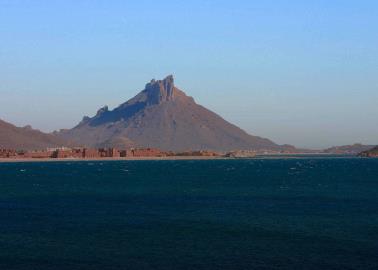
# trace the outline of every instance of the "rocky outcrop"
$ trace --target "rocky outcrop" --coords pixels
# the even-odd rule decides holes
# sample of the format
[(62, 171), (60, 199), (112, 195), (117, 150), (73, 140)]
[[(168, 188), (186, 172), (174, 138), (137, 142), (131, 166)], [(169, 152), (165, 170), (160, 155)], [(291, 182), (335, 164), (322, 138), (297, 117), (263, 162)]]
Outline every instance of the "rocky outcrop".
[(171, 75), (162, 80), (151, 80), (138, 95), (111, 111), (106, 107), (100, 109), (94, 117), (90, 118), (85, 117), (77, 126), (72, 129), (59, 132), (61, 137), (80, 145), (92, 147), (117, 147), (122, 149), (126, 147), (144, 147), (157, 148), (167, 151), (207, 150), (226, 151), (241, 149), (253, 150), (258, 149), (287, 149), (288, 146), (280, 146), (267, 139), (250, 135), (234, 125), (226, 121), (218, 115), (197, 104), (194, 100), (175, 86), (173, 76)]
[(175, 90), (174, 83), (174, 79), (172, 75), (168, 75), (164, 80), (159, 80), (157, 81), (153, 79), (151, 82), (146, 85), (145, 90), (146, 93), (148, 97), (147, 100), (148, 101), (150, 105), (155, 104), (159, 104), (162, 102), (166, 101), (170, 101), (174, 99)]

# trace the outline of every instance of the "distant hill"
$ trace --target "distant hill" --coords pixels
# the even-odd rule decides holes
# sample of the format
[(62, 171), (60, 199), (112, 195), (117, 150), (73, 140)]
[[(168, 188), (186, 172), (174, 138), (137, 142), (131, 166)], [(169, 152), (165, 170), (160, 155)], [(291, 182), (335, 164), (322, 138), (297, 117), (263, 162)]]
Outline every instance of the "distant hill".
[(162, 80), (153, 80), (145, 86), (143, 90), (133, 98), (111, 111), (106, 106), (100, 109), (94, 117), (86, 117), (73, 129), (60, 131), (58, 135), (74, 144), (96, 147), (111, 146), (123, 148), (128, 146), (151, 147), (175, 151), (207, 149), (211, 150), (260, 149), (296, 149), (291, 146), (280, 146), (267, 139), (251, 135), (195, 102), (193, 98), (188, 96), (174, 85), (173, 76), (169, 76)]
[(340, 154), (350, 154), (355, 155), (364, 151), (366, 151), (371, 149), (375, 146), (373, 145), (368, 145), (356, 144), (352, 144), (354, 145), (350, 145), (338, 146), (332, 147), (324, 150), (325, 153)]
[(53, 135), (44, 133), (40, 131), (32, 129), (30, 126), (22, 127), (17, 127), (13, 125), (2, 120), (0, 120), (0, 148), (4, 149), (29, 150), (42, 149), (46, 148), (51, 147), (61, 146), (65, 144), (64, 140)]
[(359, 152), (359, 156), (366, 157), (378, 157), (378, 146), (375, 146), (374, 148), (364, 151), (360, 153)]

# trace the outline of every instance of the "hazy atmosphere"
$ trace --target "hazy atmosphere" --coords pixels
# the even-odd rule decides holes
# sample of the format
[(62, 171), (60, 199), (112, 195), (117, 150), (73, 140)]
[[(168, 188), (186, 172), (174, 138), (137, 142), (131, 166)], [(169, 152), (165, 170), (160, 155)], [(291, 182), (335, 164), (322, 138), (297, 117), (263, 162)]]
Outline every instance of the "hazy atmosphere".
[(378, 22), (378, 3), (373, 1), (158, 1), (34, 1), (0, 0), (0, 91), (2, 108), (0, 118), (20, 126), (30, 125), (43, 131), (74, 127), (86, 115), (93, 116), (100, 107), (107, 105), (112, 109), (137, 94), (151, 78), (160, 79), (171, 73), (175, 76), (175, 84), (198, 102), (252, 134), (269, 138), (280, 144), (287, 143), (300, 147), (316, 148), (355, 143), (376, 144), (378, 132), (378, 75), (378, 37), (376, 29)]

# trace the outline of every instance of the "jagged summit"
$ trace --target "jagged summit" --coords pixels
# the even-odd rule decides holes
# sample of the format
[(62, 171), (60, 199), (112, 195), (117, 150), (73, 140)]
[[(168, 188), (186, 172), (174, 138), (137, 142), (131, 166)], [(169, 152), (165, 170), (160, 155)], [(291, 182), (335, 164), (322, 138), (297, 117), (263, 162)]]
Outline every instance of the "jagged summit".
[(199, 150), (203, 149), (214, 150), (241, 150), (264, 149), (277, 149), (284, 148), (266, 139), (248, 134), (239, 128), (226, 121), (216, 114), (197, 104), (192, 97), (188, 96), (174, 85), (174, 76), (170, 75), (162, 80), (151, 80), (139, 94), (111, 111), (106, 106), (101, 108), (93, 118), (86, 117), (77, 126), (70, 130), (64, 130), (60, 134), (63, 138), (75, 143), (82, 145), (99, 147), (112, 146), (123, 148), (128, 147), (155, 147), (164, 150), (172, 150), (176, 151), (187, 150)]
[(151, 106), (158, 105), (164, 102), (169, 102), (180, 98), (183, 99), (193, 99), (188, 97), (181, 91), (174, 86), (174, 79), (171, 74), (162, 80), (158, 80), (152, 79), (138, 95), (111, 111), (109, 109), (107, 105), (99, 109), (93, 118), (84, 117), (78, 126), (82, 126), (87, 124), (91, 126), (98, 126), (104, 123), (112, 123), (126, 120), (135, 115), (139, 112)]
[(160, 102), (169, 101), (174, 99), (175, 90), (174, 81), (173, 75), (168, 75), (165, 79), (161, 80), (157, 80), (153, 79), (145, 86), (145, 90), (144, 90), (147, 94), (148, 95), (149, 103), (154, 104), (159, 104)]
[(106, 104), (105, 106), (101, 108), (98, 110), (96, 115), (98, 116), (103, 114), (109, 111), (108, 107)]

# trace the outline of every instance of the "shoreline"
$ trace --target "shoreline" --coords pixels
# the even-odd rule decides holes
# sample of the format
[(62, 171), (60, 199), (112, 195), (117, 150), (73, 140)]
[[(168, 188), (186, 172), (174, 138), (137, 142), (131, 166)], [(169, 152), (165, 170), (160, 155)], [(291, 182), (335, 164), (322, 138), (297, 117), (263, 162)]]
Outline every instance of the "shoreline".
[(276, 155), (257, 155), (253, 157), (235, 157), (213, 156), (176, 156), (154, 157), (128, 157), (106, 158), (0, 158), (0, 163), (12, 163), (35, 162), (86, 162), (111, 161), (149, 161), (190, 160), (228, 160), (263, 159), (299, 159), (312, 157), (315, 158), (362, 158), (354, 155), (321, 154), (286, 154), (288, 155), (280, 154)]
[(215, 160), (230, 159), (234, 158), (221, 157), (203, 156), (169, 156), (167, 157), (132, 157), (110, 158), (0, 158), (0, 163), (6, 163), (29, 162), (78, 162), (82, 161), (86, 162), (91, 161), (128, 161), (151, 160)]

